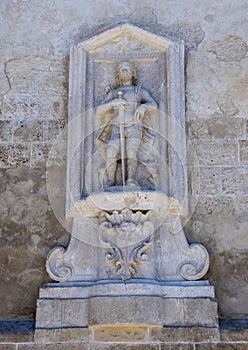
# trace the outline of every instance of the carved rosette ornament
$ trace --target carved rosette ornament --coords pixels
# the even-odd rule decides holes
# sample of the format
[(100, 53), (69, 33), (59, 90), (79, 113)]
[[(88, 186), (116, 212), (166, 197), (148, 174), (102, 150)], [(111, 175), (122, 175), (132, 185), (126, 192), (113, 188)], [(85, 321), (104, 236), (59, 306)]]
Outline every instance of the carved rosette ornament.
[(154, 226), (148, 219), (150, 211), (144, 214), (139, 211), (135, 212), (127, 208), (119, 212), (114, 210), (112, 214), (103, 211), (100, 218), (104, 220), (99, 227), (100, 241), (107, 250), (106, 259), (117, 267), (117, 275), (119, 275), (122, 280), (127, 280), (131, 278), (136, 274), (138, 265), (148, 262), (148, 257), (147, 253), (154, 237)]

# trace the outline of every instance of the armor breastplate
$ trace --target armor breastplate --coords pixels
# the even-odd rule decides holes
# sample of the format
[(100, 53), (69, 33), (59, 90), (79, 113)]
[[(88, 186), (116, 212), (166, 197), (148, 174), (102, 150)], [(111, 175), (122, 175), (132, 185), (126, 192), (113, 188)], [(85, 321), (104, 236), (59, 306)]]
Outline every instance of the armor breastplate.
[(129, 124), (133, 122), (134, 122), (134, 113), (137, 107), (137, 98), (136, 87), (131, 85), (132, 86), (123, 86), (116, 90), (117, 97), (120, 90), (123, 94), (122, 98), (127, 101), (129, 105), (128, 106), (125, 110), (125, 123)]

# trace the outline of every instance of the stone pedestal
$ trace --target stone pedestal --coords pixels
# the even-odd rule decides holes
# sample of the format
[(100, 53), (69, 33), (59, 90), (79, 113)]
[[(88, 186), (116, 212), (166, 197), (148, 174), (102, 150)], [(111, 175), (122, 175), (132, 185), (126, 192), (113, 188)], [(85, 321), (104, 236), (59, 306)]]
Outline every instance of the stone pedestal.
[(124, 280), (145, 278), (161, 281), (171, 281), (198, 280), (206, 274), (209, 266), (209, 257), (206, 249), (200, 244), (188, 244), (181, 224), (180, 213), (182, 208), (177, 200), (166, 196), (162, 191), (140, 191), (131, 189), (125, 192), (101, 192), (90, 195), (84, 200), (76, 202), (73, 212), (73, 224), (71, 241), (67, 249), (63, 247), (55, 247), (50, 253), (47, 259), (47, 270), (52, 279), (62, 282), (69, 281), (81, 282), (120, 278)]
[[(73, 234), (68, 248), (57, 247), (52, 250), (47, 259), (47, 270), (51, 277), (61, 283), (50, 283), (41, 289), (37, 305), (36, 326), (36, 341), (44, 341), (53, 339), (60, 340), (71, 336), (76, 328), (79, 333), (95, 327), (100, 328), (132, 325), (132, 327), (144, 326), (149, 328), (156, 327), (160, 330), (186, 327), (190, 330), (193, 327), (201, 329), (201, 336), (205, 341), (211, 331), (211, 339), (215, 339), (218, 330), (217, 317), (217, 303), (214, 298), (214, 288), (206, 281), (198, 281), (207, 271), (209, 264), (208, 254), (205, 248), (199, 244), (188, 245), (180, 220), (180, 206), (177, 200), (168, 197), (161, 192), (144, 192), (132, 190), (125, 192), (109, 192), (90, 195), (87, 200), (76, 203), (74, 214)], [(127, 202), (130, 208), (126, 208)]]
[(51, 283), (40, 289), (40, 294), (37, 305), (36, 328), (36, 341), (54, 340), (58, 341), (70, 336), (77, 328), (77, 333), (83, 337), (87, 329), (108, 329), (108, 327), (124, 326), (132, 326), (133, 330), (140, 326), (160, 330), (161, 335), (166, 330), (188, 328), (188, 333), (193, 328), (201, 332), (201, 340), (207, 340), (211, 333), (211, 339), (217, 339), (218, 324), (217, 319), (217, 303), (214, 297), (214, 290), (207, 281), (197, 282), (160, 282), (152, 280), (115, 281), (103, 280), (96, 282), (62, 283), (58, 284)]

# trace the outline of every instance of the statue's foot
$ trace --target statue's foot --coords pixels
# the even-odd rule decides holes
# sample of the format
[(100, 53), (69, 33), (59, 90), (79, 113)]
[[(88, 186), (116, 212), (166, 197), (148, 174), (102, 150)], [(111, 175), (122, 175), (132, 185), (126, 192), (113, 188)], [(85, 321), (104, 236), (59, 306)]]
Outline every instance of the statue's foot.
[(126, 182), (127, 187), (128, 186), (130, 186), (134, 187), (139, 186), (138, 182), (136, 180), (132, 179), (128, 179)]
[(114, 181), (108, 180), (107, 179), (106, 185), (107, 187), (114, 186)]

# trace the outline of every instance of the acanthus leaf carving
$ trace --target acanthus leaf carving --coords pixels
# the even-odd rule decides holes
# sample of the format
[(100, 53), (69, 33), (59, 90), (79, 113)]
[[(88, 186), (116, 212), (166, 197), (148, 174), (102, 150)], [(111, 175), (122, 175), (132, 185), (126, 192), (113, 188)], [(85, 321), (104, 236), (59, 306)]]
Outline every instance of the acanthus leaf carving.
[(149, 212), (144, 214), (139, 211), (137, 212), (133, 212), (127, 208), (119, 212), (115, 211), (111, 214), (104, 212), (102, 213), (101, 217), (105, 217), (105, 221), (101, 223), (99, 230), (100, 234), (100, 240), (105, 248), (107, 249), (106, 259), (114, 264), (117, 268), (116, 272), (123, 280), (127, 280), (131, 278), (137, 273), (137, 265), (148, 262), (148, 256), (147, 254), (154, 237), (154, 229), (153, 224), (149, 221), (147, 219)]

